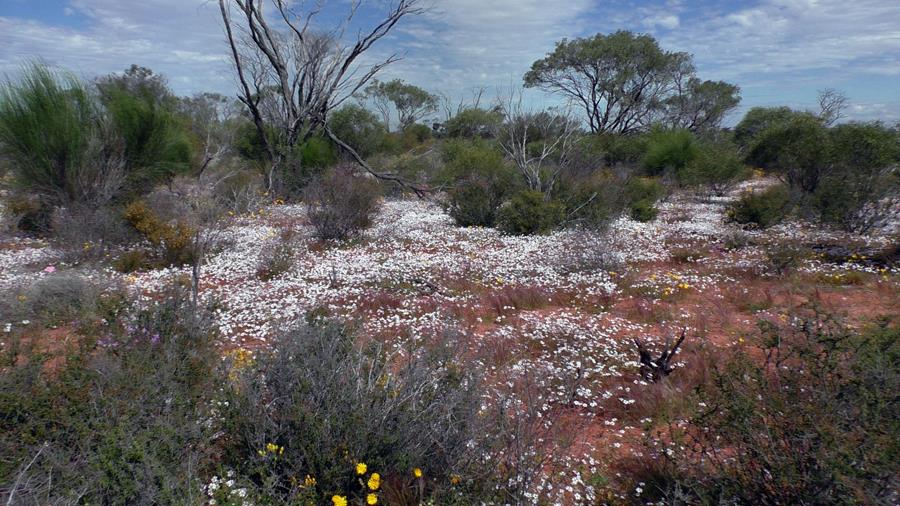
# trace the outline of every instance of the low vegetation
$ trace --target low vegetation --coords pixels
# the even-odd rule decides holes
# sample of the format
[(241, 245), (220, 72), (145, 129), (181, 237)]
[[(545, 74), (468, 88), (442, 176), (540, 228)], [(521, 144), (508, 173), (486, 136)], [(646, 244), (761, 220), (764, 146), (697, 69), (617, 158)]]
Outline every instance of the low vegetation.
[[(447, 505), (498, 504), (897, 504), (898, 276), (900, 130), (882, 123), (839, 122), (834, 92), (824, 95), (822, 111), (752, 107), (733, 129), (722, 124), (741, 99), (737, 85), (699, 79), (689, 54), (667, 51), (653, 37), (624, 31), (561, 41), (524, 76), (523, 86), (581, 97), (577, 108), (529, 109), (520, 91), (450, 107), (438, 94), (402, 80), (383, 81), (368, 49), (404, 18), (421, 12), (417, 0), (389, 4), (384, 23), (360, 32), (364, 45), (311, 36), (282, 2), (265, 15), (257, 3), (221, 12), (241, 99), (208, 93), (178, 98), (160, 75), (139, 66), (89, 82), (34, 62), (0, 88), (0, 495), (8, 504)], [(295, 28), (269, 38), (268, 15)], [(629, 78), (634, 67), (643, 69), (644, 88)]]

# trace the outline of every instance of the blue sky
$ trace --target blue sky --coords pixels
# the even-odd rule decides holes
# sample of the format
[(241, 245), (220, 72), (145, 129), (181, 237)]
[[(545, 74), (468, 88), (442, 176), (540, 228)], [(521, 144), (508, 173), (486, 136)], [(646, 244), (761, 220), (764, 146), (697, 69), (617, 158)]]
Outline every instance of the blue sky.
[[(727, 80), (742, 86), (743, 102), (738, 115), (753, 105), (787, 105), (800, 108), (813, 107), (817, 91), (828, 86), (845, 91), (852, 102), (851, 118), (900, 120), (900, 2), (893, 0), (767, 0), (745, 1), (703, 0), (434, 0), (428, 13), (402, 22), (394, 33), (376, 46), (372, 58), (398, 52), (405, 58), (384, 72), (382, 79), (399, 77), (433, 91), (464, 98), (474, 86), (485, 86), (490, 90), (517, 85), (532, 62), (551, 50), (556, 40), (624, 29), (648, 33), (658, 38), (666, 49), (692, 52), (702, 78)], [(205, 0), (0, 0), (0, 71), (13, 75), (24, 60), (37, 57), (88, 77), (122, 70), (135, 62), (167, 75), (173, 88), (182, 95), (207, 90), (233, 94), (235, 87), (227, 58), (216, 2)], [(328, 0), (329, 8), (344, 8), (349, 0)], [(370, 21), (374, 14), (364, 10), (359, 22)]]

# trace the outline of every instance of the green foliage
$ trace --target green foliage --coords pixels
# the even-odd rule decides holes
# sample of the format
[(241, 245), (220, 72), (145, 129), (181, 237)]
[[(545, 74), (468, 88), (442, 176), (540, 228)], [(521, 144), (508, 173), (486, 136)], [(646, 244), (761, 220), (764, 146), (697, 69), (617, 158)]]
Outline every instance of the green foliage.
[(777, 123), (767, 128), (757, 135), (755, 143), (747, 155), (748, 162), (769, 171), (782, 175), (787, 181), (793, 191), (809, 193), (814, 192), (829, 168), (829, 147), (828, 131), (817, 116), (807, 113), (795, 113), (789, 121)]
[[(355, 334), (333, 323), (321, 323), (296, 327), (282, 333), (272, 347), (262, 350), (252, 366), (239, 372), (234, 387), (230, 388), (225, 420), (228, 433), (232, 435), (225, 449), (224, 462), (251, 480), (268, 503), (299, 504), (300, 498), (309, 498), (314, 505), (329, 501), (332, 494), (349, 495), (352, 504), (361, 503), (365, 497), (355, 469), (357, 463), (366, 463), (363, 480), (377, 472), (385, 480), (378, 491), (380, 502), (391, 503), (386, 495), (421, 483), (426, 497), (449, 487), (453, 473), (467, 475), (474, 460), (467, 444), (475, 438), (474, 426), (479, 405), (477, 374), (458, 365), (449, 343), (436, 342), (427, 349), (406, 350), (405, 358), (390, 354), (379, 344), (358, 345)], [(425, 470), (428, 478), (416, 483), (411, 471), (418, 466)], [(304, 486), (304, 476), (315, 477), (315, 486)]]
[(625, 187), (625, 199), (628, 203), (630, 211), (630, 216), (637, 221), (648, 222), (656, 218), (658, 211), (655, 207), (655, 203), (665, 195), (665, 189), (661, 182), (658, 178), (646, 178), (642, 177), (629, 180)]
[(728, 218), (740, 224), (752, 224), (764, 228), (768, 227), (779, 222), (790, 212), (792, 202), (789, 189), (784, 185), (778, 184), (761, 191), (746, 192), (727, 209)]
[(829, 133), (831, 169), (825, 176), (813, 195), (812, 204), (823, 221), (836, 224), (850, 231), (866, 232), (879, 223), (890, 218), (890, 195), (897, 192), (900, 181), (891, 175), (900, 160), (900, 137), (897, 132), (887, 128), (879, 123), (849, 123), (833, 128)]
[(126, 182), (129, 191), (134, 194), (142, 193), (177, 174), (188, 171), (193, 158), (191, 141), (186, 126), (170, 110), (140, 94), (134, 95), (119, 89), (114, 89), (107, 92), (104, 98), (105, 107), (109, 115), (114, 129), (124, 142), (124, 153), (126, 168)]
[[(206, 422), (214, 391), (225, 381), (218, 368), (221, 362), (206, 320), (191, 310), (186, 292), (175, 288), (156, 304), (129, 310), (129, 325), (96, 326), (103, 334), (86, 336), (73, 335), (52, 344), (13, 336), (2, 352), (4, 370), (0, 377), (0, 454), (0, 482), (11, 483), (21, 474), (15, 500), (17, 504), (63, 504), (79, 497), (81, 502), (93, 504), (164, 504), (200, 502), (202, 466), (210, 464), (208, 443), (215, 432)], [(102, 316), (115, 320), (113, 313)]]
[(703, 81), (695, 77), (690, 77), (682, 86), (680, 92), (666, 99), (663, 103), (666, 113), (666, 124), (672, 128), (683, 128), (693, 132), (709, 131), (718, 128), (725, 115), (740, 103), (740, 88), (735, 85), (721, 81)]
[(406, 83), (399, 79), (388, 82), (381, 82), (376, 79), (366, 87), (365, 91), (367, 95), (375, 100), (384, 117), (385, 127), (389, 128), (390, 119), (389, 112), (389, 105), (393, 105), (398, 114), (399, 130), (404, 130), (413, 125), (425, 115), (435, 110), (438, 103), (438, 97), (414, 85)]
[(461, 111), (456, 115), (445, 122), (443, 126), (446, 136), (451, 138), (455, 138), (459, 137), (472, 139), (477, 138), (487, 138), (492, 136), (494, 131), (499, 127), (503, 120), (503, 116), (501, 112), (495, 109), (490, 110), (479, 108), (469, 108)]
[(676, 74), (693, 75), (693, 67), (689, 54), (664, 51), (652, 36), (623, 31), (610, 34), (598, 34), (590, 38), (565, 39), (557, 43), (555, 49), (543, 59), (534, 62), (529, 72), (524, 75), (525, 85), (565, 94), (584, 105), (591, 133), (630, 133), (644, 128), (650, 110), (656, 108), (659, 102), (667, 99), (662, 90), (669, 89)]
[(335, 167), (314, 180), (304, 189), (303, 200), (307, 207), (307, 217), (316, 231), (316, 235), (321, 241), (344, 240), (355, 237), (371, 224), (380, 204), (380, 188), (377, 182), (367, 177), (356, 175), (351, 168)]
[(729, 143), (721, 142), (705, 142), (701, 144), (695, 156), (679, 174), (679, 181), (683, 184), (690, 186), (705, 186), (718, 196), (723, 196), (738, 182), (747, 177), (748, 171), (736, 147)]
[(716, 408), (697, 410), (686, 431), (695, 436), (689, 450), (675, 449), (675, 461), (683, 464), (726, 450), (730, 459), (709, 458), (701, 473), (696, 467), (687, 477), (676, 478), (682, 489), (696, 495), (691, 503), (780, 504), (878, 504), (892, 502), (897, 453), (900, 449), (900, 412), (894, 395), (900, 386), (900, 329), (886, 320), (862, 331), (851, 330), (832, 317), (809, 309), (788, 327), (760, 321), (760, 335), (755, 350), (739, 350), (713, 369), (712, 379), (698, 390), (698, 404)]
[(651, 133), (648, 140), (647, 150), (644, 160), (644, 165), (649, 176), (657, 176), (672, 172), (679, 175), (698, 155), (699, 149), (692, 133), (687, 130), (680, 129), (676, 130), (658, 130)]
[(753, 107), (747, 112), (743, 118), (734, 128), (734, 141), (744, 151), (750, 150), (758, 141), (759, 136), (768, 129), (775, 126), (788, 123), (803, 113), (798, 112), (786, 107)]
[(610, 170), (595, 171), (591, 176), (567, 178), (561, 181), (555, 196), (565, 204), (565, 214), (569, 223), (596, 230), (604, 229), (612, 220), (619, 216), (627, 203), (624, 196), (624, 181)]
[(527, 235), (547, 233), (560, 225), (565, 218), (565, 205), (555, 200), (547, 200), (542, 192), (531, 190), (525, 190), (515, 195), (498, 210), (497, 223), (502, 232), (515, 235)]
[(36, 63), (24, 69), (19, 83), (7, 82), (0, 87), (0, 152), (7, 162), (16, 187), (41, 197), (42, 205), (53, 206), (68, 202), (100, 198), (113, 169), (105, 158), (101, 144), (102, 111), (92, 98), (86, 86), (73, 76), (56, 74), (45, 66)]
[(630, 206), (630, 215), (632, 219), (641, 222), (649, 222), (655, 219), (658, 214), (658, 210), (654, 205), (654, 204), (646, 200), (640, 200), (633, 202)]
[(380, 121), (376, 115), (361, 105), (353, 104), (348, 104), (331, 113), (328, 119), (329, 127), (337, 137), (348, 144), (364, 158), (371, 156), (381, 151), (384, 147), (386, 131), (385, 127)]
[(505, 161), (499, 152), (483, 142), (474, 142), (452, 141), (444, 145), (445, 166), (439, 175), (438, 183), (448, 185), (448, 212), (460, 226), (494, 226), (498, 209), (515, 186), (517, 179), (515, 172)]

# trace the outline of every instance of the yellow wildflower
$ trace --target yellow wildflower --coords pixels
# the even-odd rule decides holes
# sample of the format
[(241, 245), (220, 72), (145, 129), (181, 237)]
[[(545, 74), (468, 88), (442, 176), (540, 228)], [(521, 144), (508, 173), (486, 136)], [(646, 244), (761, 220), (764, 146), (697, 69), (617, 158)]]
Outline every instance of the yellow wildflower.
[(347, 506), (348, 502), (345, 496), (333, 495), (332, 500), (333, 506)]
[(313, 477), (307, 474), (304, 480), (304, 485), (307, 487), (314, 487), (316, 484), (316, 479)]
[(371, 493), (367, 495), (366, 499), (366, 503), (369, 505), (376, 505), (378, 501), (377, 495), (373, 493)]
[(450, 476), (450, 480), (451, 484), (456, 485), (457, 485), (461, 482), (461, 478), (458, 474), (454, 474)]
[(380, 485), (380, 477), (379, 473), (373, 473), (370, 477), (367, 483), (369, 489), (374, 491), (379, 489)]
[(422, 470), (418, 467), (413, 470), (413, 475), (417, 478), (422, 478), (423, 474)]
[(364, 475), (367, 471), (367, 465), (364, 463), (357, 463), (356, 466), (356, 471), (357, 475)]

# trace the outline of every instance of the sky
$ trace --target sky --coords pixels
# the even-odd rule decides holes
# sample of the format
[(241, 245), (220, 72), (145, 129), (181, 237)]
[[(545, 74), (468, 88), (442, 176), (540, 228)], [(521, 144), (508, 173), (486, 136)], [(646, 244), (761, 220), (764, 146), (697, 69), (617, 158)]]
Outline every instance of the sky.
[[(430, 7), (424, 14), (403, 20), (391, 34), (374, 46), (370, 59), (397, 53), (404, 58), (382, 72), (380, 80), (398, 78), (460, 100), (480, 85), (494, 91), (519, 85), (530, 64), (552, 50), (556, 41), (624, 29), (654, 35), (666, 50), (691, 52), (701, 78), (728, 81), (741, 86), (743, 101), (729, 121), (734, 124), (749, 107), (781, 105), (814, 109), (818, 90), (835, 87), (850, 97), (849, 119), (900, 121), (900, 0), (430, 0)], [(167, 76), (174, 91), (182, 95), (210, 90), (234, 96), (236, 89), (216, 0), (0, 0), (0, 72), (13, 78), (24, 62), (38, 58), (87, 78), (124, 70), (134, 62)], [(359, 27), (374, 22), (385, 0), (368, 0), (370, 7), (359, 12)], [(346, 8), (350, 0), (328, 0), (323, 24), (338, 10)], [(554, 100), (532, 94), (532, 100)]]

